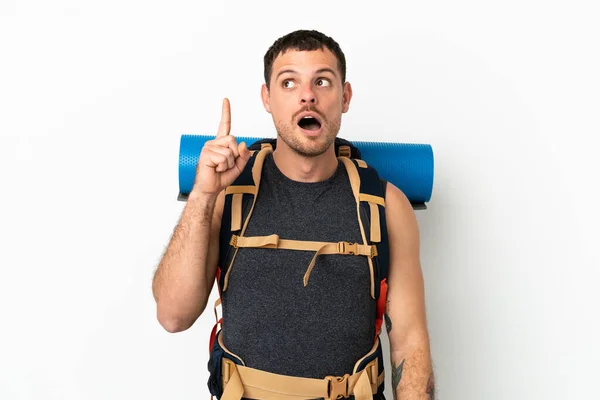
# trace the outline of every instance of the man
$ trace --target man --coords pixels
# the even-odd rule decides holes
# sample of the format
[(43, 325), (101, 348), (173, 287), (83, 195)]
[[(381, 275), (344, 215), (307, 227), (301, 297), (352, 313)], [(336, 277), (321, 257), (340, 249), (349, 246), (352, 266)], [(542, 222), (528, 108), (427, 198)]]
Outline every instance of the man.
[[(250, 236), (276, 233), (289, 239), (336, 241), (343, 237), (360, 237), (355, 205), (346, 170), (335, 154), (334, 142), (341, 126), (341, 115), (349, 110), (353, 90), (346, 78), (345, 56), (335, 41), (319, 32), (300, 30), (279, 38), (264, 55), (265, 83), (260, 90), (265, 111), (272, 115), (277, 133), (276, 149), (265, 157), (260, 188), (247, 232)], [(313, 266), (310, 284), (302, 285), (301, 278), (314, 253), (280, 249), (247, 248), (239, 252), (228, 272), (228, 288), (223, 294), (223, 344), (250, 367), (283, 375), (319, 378), (329, 375), (341, 376), (353, 367), (358, 356), (366, 354), (373, 345), (375, 300), (369, 295), (369, 274), (364, 257), (325, 256)], [(216, 138), (206, 143), (199, 157), (195, 183), (179, 222), (154, 277), (153, 291), (157, 304), (157, 319), (169, 333), (187, 330), (205, 310), (219, 262), (219, 239), (224, 208), (225, 191), (245, 169), (251, 154), (245, 143), (238, 144), (231, 132), (230, 102), (224, 98), (221, 119)], [(424, 300), (424, 287), (420, 262), (418, 225), (411, 205), (402, 191), (388, 182), (385, 194), (385, 211), (390, 254), (385, 322), (390, 342), (392, 389), (395, 399), (434, 399), (434, 384)]]

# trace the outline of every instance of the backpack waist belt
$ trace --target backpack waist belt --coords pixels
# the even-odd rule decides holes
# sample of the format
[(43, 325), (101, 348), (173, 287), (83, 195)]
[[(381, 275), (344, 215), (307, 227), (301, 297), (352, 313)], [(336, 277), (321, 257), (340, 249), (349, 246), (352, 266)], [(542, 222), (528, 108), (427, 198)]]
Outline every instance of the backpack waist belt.
[[(352, 395), (358, 400), (371, 400), (385, 378), (383, 370), (379, 375), (378, 368), (378, 358), (375, 358), (360, 371), (340, 377), (334, 376), (327, 376), (322, 379), (299, 377), (277, 374), (260, 370), (237, 364), (227, 358), (223, 358), (222, 369), (222, 376), (223, 394), (220, 400), (239, 400), (243, 397), (265, 400), (304, 400), (320, 398), (327, 400), (346, 398)], [(365, 358), (377, 351), (378, 343), (377, 341), (371, 351), (357, 362), (357, 366)], [(226, 351), (219, 334), (219, 341), (222, 348)]]

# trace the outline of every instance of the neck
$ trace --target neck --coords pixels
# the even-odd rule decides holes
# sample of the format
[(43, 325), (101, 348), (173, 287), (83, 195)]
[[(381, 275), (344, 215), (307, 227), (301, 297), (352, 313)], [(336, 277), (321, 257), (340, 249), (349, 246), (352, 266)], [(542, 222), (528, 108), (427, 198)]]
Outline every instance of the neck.
[(332, 144), (328, 150), (319, 156), (311, 157), (302, 156), (287, 146), (282, 140), (278, 139), (276, 148), (273, 152), (273, 159), (279, 170), (288, 178), (293, 181), (310, 183), (323, 181), (331, 177), (335, 172), (338, 166), (338, 161), (335, 152), (335, 146)]

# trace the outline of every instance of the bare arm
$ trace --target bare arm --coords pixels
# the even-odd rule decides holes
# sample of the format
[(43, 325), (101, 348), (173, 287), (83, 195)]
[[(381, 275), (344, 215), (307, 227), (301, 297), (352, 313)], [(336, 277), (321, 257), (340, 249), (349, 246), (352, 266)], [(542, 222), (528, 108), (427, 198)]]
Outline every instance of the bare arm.
[(396, 187), (389, 182), (386, 197), (386, 220), (388, 227), (390, 246), (390, 268), (389, 272), (387, 301), (385, 315), (386, 327), (390, 342), (390, 353), (392, 368), (392, 389), (395, 399), (402, 400), (423, 399), (435, 399), (434, 381), (424, 301), (424, 285), (420, 262), (420, 244), (418, 224), (412, 207), (406, 196)]
[(223, 192), (217, 196), (191, 193), (165, 253), (155, 273), (152, 288), (154, 297), (157, 303), (157, 318), (161, 325), (169, 332), (176, 332), (188, 329), (204, 311), (214, 282), (218, 260), (219, 230), (223, 205)]
[(177, 332), (188, 329), (204, 311), (213, 285), (217, 267), (219, 248), (219, 233), (224, 201), (224, 189), (231, 185), (244, 169), (250, 157), (250, 152), (244, 143), (238, 144), (234, 136), (230, 135), (231, 119), (229, 100), (223, 99), (221, 122), (215, 139), (207, 141), (201, 151), (196, 168), (196, 179), (179, 222), (175, 229), (166, 251), (156, 271), (152, 285), (153, 294), (157, 304), (157, 317), (161, 325), (169, 332)]

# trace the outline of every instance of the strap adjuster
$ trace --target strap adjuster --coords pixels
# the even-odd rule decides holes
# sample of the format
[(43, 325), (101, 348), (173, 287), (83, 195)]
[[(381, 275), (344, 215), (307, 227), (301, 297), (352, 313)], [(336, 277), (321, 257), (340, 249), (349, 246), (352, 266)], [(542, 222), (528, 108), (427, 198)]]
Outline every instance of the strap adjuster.
[(348, 392), (348, 379), (350, 375), (347, 372), (343, 377), (331, 376), (326, 376), (325, 379), (329, 381), (328, 388), (328, 397), (325, 398), (325, 400), (332, 400), (344, 398), (349, 398), (350, 396)]
[(371, 253), (370, 258), (373, 258), (377, 256), (378, 254), (377, 247), (374, 245), (372, 245), (371, 248)]
[(350, 147), (346, 145), (343, 145), (339, 147), (338, 152), (338, 156), (341, 157), (345, 157), (350, 158), (351, 156), (351, 151)]

